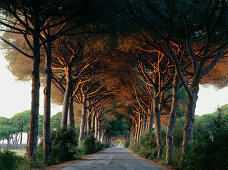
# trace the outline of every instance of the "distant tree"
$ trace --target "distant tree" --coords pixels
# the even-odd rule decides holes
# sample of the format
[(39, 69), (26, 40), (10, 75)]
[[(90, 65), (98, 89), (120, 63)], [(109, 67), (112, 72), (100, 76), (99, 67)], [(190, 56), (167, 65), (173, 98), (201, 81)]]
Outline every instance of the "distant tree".
[(0, 117), (0, 140), (3, 140), (3, 143), (6, 138), (7, 142), (7, 146), (9, 144), (11, 139), (14, 141), (13, 139), (13, 135), (17, 133), (18, 133), (18, 128), (15, 127), (10, 125), (9, 120), (9, 119), (4, 117)]
[(18, 129), (20, 134), (20, 144), (22, 144), (22, 133), (25, 132), (26, 127), (29, 125), (30, 119), (30, 110), (25, 111), (20, 113), (15, 114), (11, 119), (10, 117), (9, 121), (10, 125)]
[(61, 127), (62, 112), (58, 112), (57, 114), (52, 116), (51, 119), (51, 131), (54, 131), (60, 129)]

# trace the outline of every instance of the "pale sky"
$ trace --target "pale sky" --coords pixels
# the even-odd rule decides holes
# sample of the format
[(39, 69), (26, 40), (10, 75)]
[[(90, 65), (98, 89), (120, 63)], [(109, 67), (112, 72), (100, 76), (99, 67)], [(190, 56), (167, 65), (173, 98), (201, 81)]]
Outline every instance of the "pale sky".
[[(0, 116), (7, 117), (11, 117), (15, 114), (26, 110), (30, 110), (31, 106), (31, 81), (25, 82), (21, 81), (17, 81), (16, 79), (7, 68), (8, 63), (7, 62), (4, 57), (3, 53), (0, 48), (0, 77), (1, 81), (0, 86)], [(52, 116), (53, 115), (62, 110), (62, 106), (56, 105), (52, 103), (51, 112)], [(40, 114), (43, 114), (43, 90), (41, 87), (40, 92)]]
[[(26, 82), (20, 81), (16, 81), (16, 79), (7, 68), (7, 61), (5, 60), (3, 52), (0, 49), (0, 75), (1, 79), (0, 88), (0, 116), (11, 117), (15, 114), (26, 110), (30, 110), (31, 100), (31, 81)], [(210, 113), (214, 112), (218, 107), (228, 103), (228, 87), (218, 90), (216, 90), (213, 86), (205, 87), (200, 86), (200, 90), (196, 110), (196, 114), (199, 115)], [(52, 104), (52, 115), (53, 115), (62, 110), (62, 106)], [(42, 94), (43, 89), (41, 87), (40, 94), (40, 114), (44, 113), (43, 112), (43, 92)]]

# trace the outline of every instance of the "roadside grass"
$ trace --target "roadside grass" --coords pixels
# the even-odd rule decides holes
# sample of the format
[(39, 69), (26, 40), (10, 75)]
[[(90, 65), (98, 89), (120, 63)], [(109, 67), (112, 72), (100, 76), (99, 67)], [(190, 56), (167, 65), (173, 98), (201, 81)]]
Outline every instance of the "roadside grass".
[[(10, 151), (15, 152), (17, 156), (25, 156), (26, 152), (26, 150), (24, 149), (9, 149)], [(0, 149), (2, 151), (5, 149)]]

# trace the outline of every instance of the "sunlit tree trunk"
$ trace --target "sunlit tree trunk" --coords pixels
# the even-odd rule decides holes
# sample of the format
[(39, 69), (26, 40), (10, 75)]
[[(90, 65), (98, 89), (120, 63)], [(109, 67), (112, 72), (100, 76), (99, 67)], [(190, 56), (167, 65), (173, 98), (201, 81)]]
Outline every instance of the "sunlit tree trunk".
[(86, 129), (87, 133), (87, 135), (90, 131), (91, 127), (91, 114), (88, 114), (87, 119), (87, 131)]
[(63, 107), (62, 115), (61, 126), (62, 128), (67, 127), (67, 120), (68, 112), (69, 104), (69, 100), (71, 92), (71, 67), (69, 66), (65, 68), (66, 70), (65, 69), (66, 77), (66, 87), (64, 96)]
[(82, 141), (84, 138), (85, 124), (86, 119), (85, 121), (86, 117), (86, 93), (83, 92), (83, 90), (81, 90), (82, 92), (82, 110), (81, 121), (80, 130), (79, 137), (79, 141)]
[(47, 162), (51, 152), (51, 148), (50, 129), (50, 124), (51, 106), (51, 79), (52, 75), (51, 64), (51, 43), (48, 37), (47, 44), (47, 55), (45, 58), (45, 74), (44, 93), (44, 109), (43, 128), (43, 144), (44, 160)]
[[(68, 117), (67, 124), (68, 128), (75, 129), (75, 126), (74, 113), (73, 98), (73, 97), (72, 95), (69, 99), (68, 115)], [(71, 92), (72, 94), (72, 91)]]
[(97, 117), (98, 127), (98, 131), (97, 138), (99, 139), (97, 139), (100, 143), (101, 137), (101, 132), (100, 121)]
[(96, 111), (92, 114), (91, 123), (91, 127), (94, 131), (95, 129), (95, 119)]
[(158, 151), (157, 158), (160, 158), (162, 156), (163, 152), (162, 138), (161, 129), (161, 120), (160, 122), (161, 113), (159, 107), (160, 95), (156, 96), (157, 95), (154, 95), (153, 106), (154, 119), (155, 129), (155, 135), (156, 143)]
[(98, 119), (96, 115), (95, 120), (95, 134), (94, 134), (96, 141), (98, 138)]
[(173, 135), (176, 118), (176, 115), (178, 110), (179, 104), (179, 79), (178, 74), (176, 69), (173, 82), (173, 84), (172, 101), (170, 114), (169, 118), (168, 127), (167, 125), (166, 142), (166, 163), (169, 164), (172, 159), (172, 157), (174, 150), (174, 144)]
[(36, 14), (39, 14), (35, 12), (34, 20), (34, 24), (33, 43), (33, 49), (34, 47), (33, 54), (33, 61), (32, 80), (32, 85), (31, 98), (32, 96), (31, 103), (31, 109), (30, 116), (31, 114), (30, 121), (29, 133), (28, 146), (27, 159), (30, 161), (35, 161), (36, 159), (37, 143), (38, 129), (38, 125), (39, 105), (39, 101), (40, 81), (39, 69), (40, 65), (40, 46), (39, 39), (40, 29), (39, 16)]

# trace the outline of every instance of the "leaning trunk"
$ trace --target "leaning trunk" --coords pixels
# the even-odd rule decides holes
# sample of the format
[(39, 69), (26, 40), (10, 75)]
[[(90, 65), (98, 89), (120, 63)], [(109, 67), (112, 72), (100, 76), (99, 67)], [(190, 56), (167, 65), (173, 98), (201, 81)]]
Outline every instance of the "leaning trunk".
[(173, 135), (174, 127), (176, 119), (176, 115), (178, 110), (179, 104), (179, 79), (177, 71), (175, 73), (173, 84), (172, 101), (171, 110), (168, 124), (167, 128), (166, 141), (166, 163), (169, 164), (172, 158), (172, 157), (174, 150), (174, 146)]
[(34, 47), (33, 54), (33, 61), (32, 80), (31, 103), (30, 122), (29, 133), (28, 146), (27, 159), (30, 161), (35, 161), (36, 159), (37, 144), (38, 130), (38, 125), (39, 105), (39, 100), (40, 80), (39, 70), (40, 62), (40, 53), (39, 34), (40, 34), (39, 15), (38, 17), (36, 13), (35, 15), (34, 25), (33, 42), (33, 49)]
[(69, 102), (71, 87), (70, 88), (71, 84), (71, 68), (69, 67), (67, 67), (65, 71), (66, 75), (66, 87), (64, 96), (63, 107), (62, 115), (61, 126), (62, 128), (67, 127), (67, 118), (68, 112)]
[(185, 115), (184, 131), (183, 134), (182, 150), (182, 154), (186, 153), (187, 152), (189, 148), (189, 144), (193, 141), (193, 133), (194, 119), (196, 104), (198, 97), (199, 86), (197, 83), (196, 85), (191, 87), (192, 95), (188, 95), (187, 102), (187, 109)]
[(68, 122), (67, 120), (68, 123), (67, 124), (68, 128), (75, 129), (74, 113), (73, 102), (73, 96), (71, 96), (69, 100), (68, 116)]
[(82, 93), (82, 110), (81, 121), (80, 130), (79, 137), (79, 141), (82, 141), (84, 139), (84, 135), (85, 123), (86, 119), (85, 121), (86, 117), (86, 94), (84, 93)]
[(157, 148), (158, 151), (157, 158), (160, 158), (162, 156), (163, 152), (162, 138), (161, 129), (161, 123), (160, 119), (161, 113), (159, 107), (159, 96), (154, 96), (153, 105), (154, 120), (155, 128), (155, 136)]

